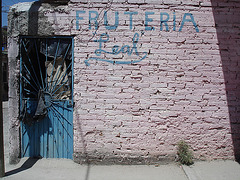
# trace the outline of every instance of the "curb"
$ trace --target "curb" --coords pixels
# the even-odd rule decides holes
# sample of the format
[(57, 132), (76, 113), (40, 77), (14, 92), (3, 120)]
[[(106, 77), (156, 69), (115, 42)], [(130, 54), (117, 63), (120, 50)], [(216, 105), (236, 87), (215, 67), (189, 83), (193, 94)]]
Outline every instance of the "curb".
[(201, 178), (200, 177), (194, 169), (193, 166), (195, 165), (191, 166), (182, 165), (182, 168), (184, 172), (189, 180), (201, 180)]

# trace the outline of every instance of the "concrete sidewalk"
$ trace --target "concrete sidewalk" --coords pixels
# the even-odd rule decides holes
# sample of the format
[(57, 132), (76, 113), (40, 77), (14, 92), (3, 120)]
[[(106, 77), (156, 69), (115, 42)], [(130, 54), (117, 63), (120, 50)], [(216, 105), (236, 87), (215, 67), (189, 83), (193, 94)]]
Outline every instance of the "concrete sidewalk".
[(7, 165), (6, 168), (6, 176), (2, 179), (12, 180), (10, 179), (21, 180), (33, 180), (31, 179), (42, 180), (48, 179), (55, 180), (111, 180), (157, 180), (161, 179), (170, 180), (177, 179), (182, 180), (186, 180), (188, 179), (181, 167), (174, 164), (164, 165), (156, 167), (157, 166), (127, 166), (115, 165), (109, 166), (89, 165), (91, 166), (84, 165), (80, 165), (75, 163), (71, 160), (63, 159), (43, 159), (37, 160), (24, 158), (17, 166)]
[(223, 161), (224, 160), (220, 160), (216, 161), (212, 161), (210, 162), (204, 161), (199, 161), (194, 163), (194, 165), (190, 166), (182, 166), (183, 168), (183, 170), (187, 176), (189, 180), (240, 180), (240, 164), (237, 163), (237, 162), (229, 160)]
[(74, 180), (149, 180), (217, 180), (240, 180), (240, 165), (233, 161), (223, 161), (201, 162), (195, 162), (195, 164), (189, 167), (187, 166), (178, 166), (177, 164), (173, 163), (166, 165), (152, 166), (136, 165), (129, 166), (123, 165), (124, 166), (118, 165), (105, 166), (95, 165), (80, 165), (75, 163), (71, 160), (63, 159), (39, 159), (41, 160), (33, 159), (23, 158), (18, 165), (12, 165), (6, 164), (6, 176), (2, 179), (10, 180), (14, 179), (15, 180), (46, 180), (67, 180), (65, 179)]
[(180, 166), (174, 162), (168, 165), (150, 166), (136, 165), (129, 166), (113, 165), (109, 166), (89, 165), (91, 166), (75, 164), (72, 160), (62, 159), (31, 159), (25, 158), (21, 159), (20, 163), (16, 165), (10, 165), (8, 151), (9, 153), (8, 142), (9, 135), (8, 130), (8, 111), (7, 102), (3, 102), (4, 129), (5, 165), (6, 176), (1, 179), (12, 180), (76, 180), (240, 180), (240, 166), (237, 162), (228, 160), (228, 161), (197, 162), (190, 167), (186, 166)]

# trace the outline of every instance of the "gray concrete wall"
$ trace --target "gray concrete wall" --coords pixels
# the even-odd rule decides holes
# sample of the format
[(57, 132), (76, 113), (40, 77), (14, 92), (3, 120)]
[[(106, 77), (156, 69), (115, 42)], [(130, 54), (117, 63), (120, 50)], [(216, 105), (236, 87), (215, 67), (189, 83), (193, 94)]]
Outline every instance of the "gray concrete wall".
[(52, 27), (44, 17), (44, 11), (48, 9), (50, 11), (52, 7), (48, 4), (44, 4), (41, 8), (41, 2), (35, 2), (29, 3), (20, 3), (15, 5), (11, 7), (8, 16), (8, 25), (9, 23), (8, 32), (8, 44), (9, 76), (9, 130), (10, 134), (9, 139), (9, 160), (10, 164), (18, 163), (20, 156), (20, 131), (19, 108), (19, 79), (20, 75), (19, 68), (20, 63), (19, 44), (19, 37), (23, 35), (40, 36), (48, 36), (54, 34)]
[(2, 103), (3, 113), (3, 121), (4, 125), (3, 123), (4, 131), (4, 152), (5, 164), (8, 164), (9, 158), (9, 134), (10, 136), (9, 129), (9, 120), (8, 105), (8, 101), (6, 101)]
[(19, 138), (19, 126), (20, 124), (18, 119), (19, 111), (19, 68), (18, 47), (18, 39), (15, 37), (11, 37), (8, 41), (9, 46), (8, 47), (9, 55), (8, 53), (9, 65), (9, 134), (10, 132), (9, 141), (10, 145), (9, 148), (9, 152), (10, 156), (9, 159), (10, 163), (16, 163), (20, 160), (18, 158), (20, 153)]

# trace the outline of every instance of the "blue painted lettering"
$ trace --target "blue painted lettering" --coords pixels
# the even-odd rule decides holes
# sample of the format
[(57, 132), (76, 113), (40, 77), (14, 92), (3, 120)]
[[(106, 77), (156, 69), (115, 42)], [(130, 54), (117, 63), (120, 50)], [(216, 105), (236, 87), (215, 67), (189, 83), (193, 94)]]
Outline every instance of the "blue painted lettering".
[[(192, 14), (190, 13), (185, 13), (183, 17), (183, 19), (181, 25), (179, 29), (179, 32), (181, 32), (183, 27), (186, 21), (187, 22), (192, 22), (195, 28), (196, 32), (199, 32), (199, 30), (195, 21), (194, 22), (194, 18)], [(190, 17), (190, 19), (187, 19), (187, 17)]]
[(116, 10), (115, 15), (115, 24), (110, 26), (108, 23), (107, 15), (107, 11), (105, 11), (104, 14), (104, 24), (106, 29), (109, 30), (116, 30), (119, 24), (119, 14)]
[[(164, 30), (163, 29), (163, 23), (165, 25), (166, 29), (166, 31), (169, 31), (169, 28), (167, 23), (169, 19), (169, 14), (165, 12), (162, 13), (161, 11), (160, 16), (160, 31)], [(163, 19), (164, 14), (166, 17), (166, 19)]]
[(137, 15), (139, 13), (137, 12), (124, 12), (124, 14), (129, 15), (129, 22), (130, 20), (129, 25), (130, 30), (132, 30), (132, 17), (133, 15)]
[[(172, 11), (172, 15), (166, 12), (160, 12), (160, 31), (167, 30), (165, 31), (170, 31), (170, 27), (172, 27), (173, 31), (177, 31), (177, 30), (176, 13)], [(118, 28), (119, 24), (119, 12), (117, 11), (114, 12), (115, 17), (114, 19), (115, 21), (113, 25), (112, 22), (110, 26), (108, 14), (110, 16), (108, 11), (105, 11), (103, 15), (104, 23), (105, 28), (108, 30), (115, 30)], [(88, 29), (92, 31), (93, 27), (97, 30), (99, 26), (99, 22), (98, 21), (101, 14), (100, 14), (96, 11), (90, 11), (88, 12), (89, 14), (88, 19), (89, 25)], [(196, 32), (199, 32), (199, 29), (196, 22), (195, 22), (193, 14), (189, 13), (185, 13), (180, 24), (179, 30), (178, 30), (180, 33), (186, 23), (191, 22), (195, 28)], [(152, 23), (155, 19), (153, 18), (157, 16), (150, 16), (155, 14), (155, 12), (150, 12), (146, 11), (145, 14), (144, 25), (144, 29), (147, 31), (155, 30), (156, 27), (153, 26)], [(133, 18), (140, 13), (134, 11), (130, 12), (131, 11), (126, 11), (121, 13), (125, 14), (123, 15), (128, 15), (129, 17), (129, 28), (131, 31), (134, 27), (133, 26)], [(79, 10), (80, 11), (76, 11), (76, 29), (79, 30), (80, 28), (80, 24), (81, 20), (84, 20), (84, 17), (81, 15), (87, 12), (85, 11)]]
[(111, 52), (106, 51), (101, 48), (104, 46), (102, 46), (105, 42), (109, 41), (109, 35), (105, 33), (103, 33), (102, 35), (101, 33), (99, 40), (94, 41), (99, 43), (99, 49), (96, 49), (95, 53), (98, 57), (99, 56), (103, 53), (115, 55), (120, 54), (118, 53), (128, 54), (129, 56), (132, 55), (133, 51), (135, 51), (135, 54), (138, 55), (139, 55), (137, 48), (137, 44), (139, 39), (139, 34), (137, 33), (134, 34), (133, 41), (133, 46), (131, 50), (130, 51), (130, 46), (126, 45), (124, 45), (120, 50), (118, 45), (114, 45)]
[[(118, 45), (114, 45), (112, 48), (112, 52), (111, 50), (110, 52), (103, 49), (103, 43), (108, 42), (109, 40), (109, 35), (105, 33), (101, 34), (98, 40), (96, 40), (94, 41), (99, 43), (99, 48), (95, 50), (95, 55), (98, 56), (99, 56), (105, 53), (106, 54), (118, 55), (119, 53), (126, 54), (129, 56), (131, 56), (134, 52), (139, 58), (140, 56), (137, 48), (137, 44), (139, 39), (139, 34), (137, 33), (135, 33), (133, 38), (132, 41), (133, 44), (132, 49), (129, 45), (125, 45), (120, 48)], [(108, 62), (114, 64), (131, 64), (136, 63), (141, 61), (147, 57), (147, 52), (142, 53), (145, 54), (140, 59), (131, 61), (121, 61), (109, 60), (96, 57), (93, 57), (88, 59), (84, 61), (87, 66), (91, 65), (87, 62), (91, 60), (92, 60)]]
[[(97, 21), (99, 16), (97, 11), (89, 11), (89, 30), (90, 30), (92, 25), (91, 24), (92, 20), (93, 22), (93, 23), (95, 27), (95, 29), (98, 29), (98, 22)], [(95, 14), (94, 18), (93, 16), (92, 18), (92, 14)]]
[(155, 13), (153, 12), (145, 12), (145, 29), (146, 31), (150, 31), (156, 29), (154, 27), (148, 26), (148, 23), (153, 21), (153, 19), (148, 17), (149, 15), (153, 15)]
[(79, 20), (83, 20), (83, 17), (79, 17), (79, 14), (83, 14), (86, 12), (84, 11), (76, 11), (76, 29), (79, 30)]

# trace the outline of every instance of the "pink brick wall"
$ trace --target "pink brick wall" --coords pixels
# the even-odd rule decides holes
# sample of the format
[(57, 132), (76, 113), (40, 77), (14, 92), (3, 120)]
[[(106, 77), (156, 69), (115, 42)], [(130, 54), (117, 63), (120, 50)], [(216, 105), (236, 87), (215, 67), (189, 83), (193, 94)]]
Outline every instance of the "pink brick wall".
[[(57, 35), (75, 35), (74, 62), (74, 99), (75, 103), (74, 116), (74, 149), (76, 162), (80, 158), (115, 159), (128, 158), (159, 159), (163, 157), (173, 157), (176, 153), (176, 143), (181, 140), (185, 140), (192, 148), (196, 158), (205, 159), (232, 159), (234, 155), (229, 113), (226, 88), (223, 70), (222, 56), (215, 24), (218, 20), (213, 14), (213, 7), (221, 6), (228, 9), (240, 8), (239, 3), (220, 3), (213, 1), (188, 0), (184, 1), (176, 0), (144, 0), (140, 1), (134, 0), (109, 1), (103, 0), (80, 1), (72, 0), (68, 6), (60, 6), (44, 13), (52, 23)], [(99, 42), (95, 42), (104, 33), (108, 33), (109, 41), (102, 43), (102, 49), (111, 52), (114, 45), (122, 46), (127, 45), (133, 47), (132, 39), (136, 32), (140, 35), (136, 45), (139, 55), (134, 52), (130, 55), (122, 53), (116, 55), (104, 53), (97, 57), (95, 50), (99, 48)], [(133, 64), (115, 64), (93, 60), (88, 61), (89, 67), (83, 62), (90, 58), (99, 58), (107, 60), (114, 60), (118, 62), (136, 60), (144, 56), (146, 51), (147, 57), (140, 62)], [(115, 22), (115, 12), (119, 12), (119, 23), (117, 29), (107, 30), (104, 25), (104, 11), (108, 11), (108, 23), (112, 26)], [(89, 11), (94, 11), (98, 13), (99, 30), (95, 30), (94, 23), (89, 30)], [(169, 32), (164, 25), (161, 32), (160, 27), (160, 13), (169, 13)], [(185, 13), (191, 13), (197, 26), (198, 31), (195, 27), (193, 22), (185, 22), (180, 33), (179, 30)], [(145, 12), (152, 12), (147, 16), (153, 20), (148, 22), (148, 26), (156, 28), (150, 31), (145, 30)], [(123, 13), (127, 11), (137, 11), (138, 15), (132, 15), (132, 30), (130, 26), (129, 16)], [(77, 11), (86, 11), (78, 16), (84, 19), (76, 20)], [(231, 58), (239, 59), (239, 54), (235, 53)], [(240, 12), (231, 10), (233, 15)], [(232, 65), (232, 69), (240, 67)], [(239, 33), (236, 28), (231, 30)], [(78, 20), (79, 28), (75, 25)], [(234, 40), (239, 39), (237, 34)], [(174, 12), (176, 18), (174, 23)], [(187, 16), (188, 21), (191, 16)]]

